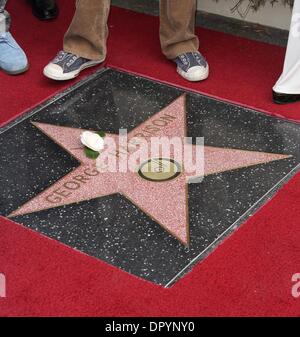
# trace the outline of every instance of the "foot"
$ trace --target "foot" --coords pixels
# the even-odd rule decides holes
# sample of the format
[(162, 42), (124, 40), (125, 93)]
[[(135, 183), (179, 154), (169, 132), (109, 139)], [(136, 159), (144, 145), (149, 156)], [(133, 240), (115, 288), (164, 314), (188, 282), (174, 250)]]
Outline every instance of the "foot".
[(105, 60), (91, 60), (84, 58), (78, 56), (74, 54), (65, 52), (64, 51), (60, 51), (52, 62), (51, 62), (45, 67), (43, 72), (45, 76), (51, 79), (61, 81), (73, 79), (79, 75), (81, 71), (87, 68), (95, 66), (103, 62)]
[(288, 94), (275, 92), (273, 89), (273, 102), (277, 104), (283, 104), (294, 103), (298, 101), (300, 101), (300, 94)]
[(200, 52), (189, 52), (180, 55), (174, 59), (177, 65), (177, 72), (184, 78), (189, 81), (201, 81), (207, 79), (209, 72), (209, 67), (207, 62)]
[(0, 34), (0, 69), (7, 73), (11, 75), (15, 75), (20, 74), (26, 71), (29, 67), (27, 58), (24, 52), (14, 39), (10, 33), (6, 32)]
[(33, 15), (37, 17), (38, 19), (43, 20), (49, 20), (57, 18), (59, 10), (55, 0), (31, 0), (32, 8)]

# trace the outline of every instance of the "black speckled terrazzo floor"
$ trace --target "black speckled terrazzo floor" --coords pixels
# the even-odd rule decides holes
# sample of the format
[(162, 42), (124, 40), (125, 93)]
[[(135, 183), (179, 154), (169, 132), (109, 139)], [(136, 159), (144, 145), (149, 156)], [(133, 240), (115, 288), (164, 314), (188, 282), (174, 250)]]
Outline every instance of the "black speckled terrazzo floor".
[[(204, 137), (206, 145), (255, 151), (290, 154), (293, 158), (226, 172), (205, 177), (202, 183), (189, 185), (190, 246), (185, 247), (124, 197), (118, 194), (16, 217), (14, 221), (74, 248), (120, 268), (134, 275), (164, 286), (170, 286), (184, 275), (192, 266), (210, 253), (227, 235), (231, 233), (273, 195), (299, 169), (300, 157), (300, 125), (267, 116), (261, 113), (192, 93), (187, 92), (187, 128), (189, 137)], [(125, 73), (107, 69), (96, 74), (59, 97), (0, 130), (0, 185), (0, 215), (7, 216), (23, 204), (44, 190), (79, 165), (77, 161), (32, 125), (33, 121), (77, 128), (98, 129), (116, 133), (122, 128), (132, 129), (179, 97), (185, 91)]]

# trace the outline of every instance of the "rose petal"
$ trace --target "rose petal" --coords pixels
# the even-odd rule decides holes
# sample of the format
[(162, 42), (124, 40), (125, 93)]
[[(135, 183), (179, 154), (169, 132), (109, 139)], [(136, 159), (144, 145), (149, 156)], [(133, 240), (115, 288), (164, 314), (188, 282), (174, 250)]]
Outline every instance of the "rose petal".
[(98, 152), (102, 150), (104, 147), (104, 141), (102, 137), (95, 133), (90, 131), (86, 131), (81, 134), (81, 141), (83, 145), (93, 150)]

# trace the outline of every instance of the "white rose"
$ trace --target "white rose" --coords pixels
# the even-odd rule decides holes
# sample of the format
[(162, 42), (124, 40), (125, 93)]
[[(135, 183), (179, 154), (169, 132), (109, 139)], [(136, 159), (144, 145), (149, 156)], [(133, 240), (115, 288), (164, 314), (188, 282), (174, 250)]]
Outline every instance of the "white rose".
[(104, 142), (103, 138), (99, 135), (93, 132), (89, 131), (86, 131), (81, 134), (81, 143), (85, 146), (94, 151), (99, 152), (104, 148)]

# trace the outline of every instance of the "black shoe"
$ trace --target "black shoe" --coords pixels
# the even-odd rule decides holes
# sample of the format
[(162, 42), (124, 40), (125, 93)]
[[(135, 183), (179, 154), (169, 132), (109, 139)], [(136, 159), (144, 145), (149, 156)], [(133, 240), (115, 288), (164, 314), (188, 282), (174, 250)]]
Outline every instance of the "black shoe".
[(43, 20), (49, 20), (57, 18), (59, 10), (55, 0), (31, 0), (32, 8), (33, 15), (37, 17), (38, 19)]
[(273, 102), (277, 104), (283, 104), (294, 103), (300, 101), (300, 94), (292, 94), (278, 93), (273, 90)]

